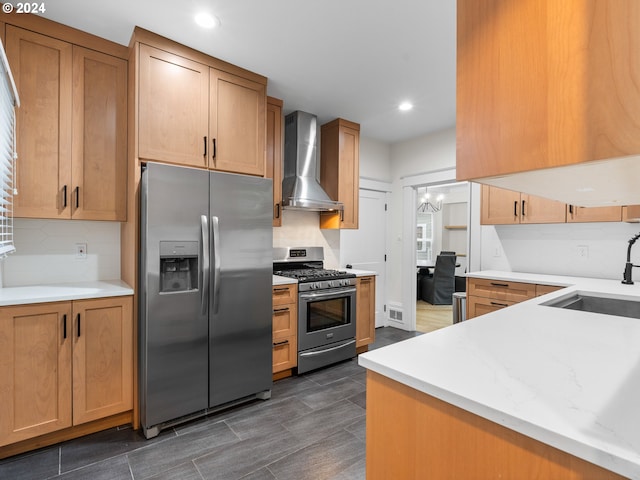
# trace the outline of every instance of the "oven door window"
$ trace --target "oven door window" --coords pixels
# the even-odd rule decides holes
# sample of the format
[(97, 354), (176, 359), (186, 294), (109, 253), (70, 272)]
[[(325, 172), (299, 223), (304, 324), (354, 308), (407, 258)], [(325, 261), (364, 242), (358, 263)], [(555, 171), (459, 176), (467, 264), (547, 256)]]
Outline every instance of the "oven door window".
[(307, 333), (309, 333), (335, 327), (347, 325), (351, 322), (350, 313), (350, 297), (342, 297), (333, 299), (313, 301), (307, 304)]

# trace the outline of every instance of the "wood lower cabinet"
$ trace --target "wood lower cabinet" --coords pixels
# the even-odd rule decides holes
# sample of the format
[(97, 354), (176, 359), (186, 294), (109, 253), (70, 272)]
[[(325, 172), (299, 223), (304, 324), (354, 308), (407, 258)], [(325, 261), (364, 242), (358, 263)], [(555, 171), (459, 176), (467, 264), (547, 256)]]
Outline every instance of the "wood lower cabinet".
[(359, 134), (360, 128), (358, 124), (341, 119), (337, 119), (321, 126), (321, 148), (320, 183), (331, 199), (342, 202), (345, 208), (342, 213), (321, 212), (320, 217), (320, 228), (327, 229), (357, 229), (359, 220)]
[(133, 324), (132, 297), (111, 297), (113, 298), (14, 306), (0, 308), (0, 405), (0, 446), (4, 446), (133, 409)]
[(368, 349), (368, 345), (375, 341), (375, 276), (357, 277), (356, 310), (356, 347), (359, 353)]
[(265, 176), (266, 126), (266, 78), (218, 60), (142, 29), (136, 28), (133, 42), (137, 51), (137, 158), (147, 160), (214, 169), (222, 171), (260, 176)]
[(274, 380), (286, 377), (292, 375), (292, 369), (297, 367), (297, 334), (298, 330), (297, 325), (298, 320), (297, 301), (297, 284), (282, 285), (274, 286), (272, 290), (273, 300), (273, 372)]
[[(91, 49), (74, 43), (85, 39), (79, 33), (43, 19), (25, 19), (14, 23), (26, 23), (29, 28), (8, 24), (6, 28), (6, 50), (20, 96), (21, 106), (17, 111), (17, 149), (19, 156), (16, 181), (19, 194), (14, 199), (15, 217), (125, 221), (126, 217), (127, 65), (125, 47), (114, 48), (111, 43), (104, 40), (100, 43), (91, 36)], [(123, 54), (124, 58), (96, 51), (100, 47)]]
[(282, 196), (283, 156), (283, 101), (272, 97), (267, 97), (267, 102), (266, 161), (266, 177), (273, 179), (273, 226), (278, 227), (282, 225), (282, 206), (281, 208)]
[(467, 277), (467, 319), (469, 319), (507, 307), (523, 301), (555, 291), (564, 288), (560, 286), (507, 281), (492, 279), (486, 279)]

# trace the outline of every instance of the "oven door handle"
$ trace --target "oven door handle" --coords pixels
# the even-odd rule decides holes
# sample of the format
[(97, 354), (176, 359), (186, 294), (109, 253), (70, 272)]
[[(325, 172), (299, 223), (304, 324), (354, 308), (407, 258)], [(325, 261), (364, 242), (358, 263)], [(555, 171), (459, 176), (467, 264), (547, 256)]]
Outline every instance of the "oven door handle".
[(310, 357), (320, 355), (322, 355), (328, 352), (337, 350), (348, 346), (355, 343), (355, 340), (351, 340), (349, 341), (341, 344), (330, 348), (317, 351), (307, 352), (306, 352), (298, 354), (302, 357)]
[(335, 288), (328, 290), (320, 292), (305, 292), (299, 293), (299, 297), (301, 300), (324, 299), (338, 298), (343, 296), (346, 294), (351, 294), (356, 292), (356, 287), (347, 287), (345, 288)]

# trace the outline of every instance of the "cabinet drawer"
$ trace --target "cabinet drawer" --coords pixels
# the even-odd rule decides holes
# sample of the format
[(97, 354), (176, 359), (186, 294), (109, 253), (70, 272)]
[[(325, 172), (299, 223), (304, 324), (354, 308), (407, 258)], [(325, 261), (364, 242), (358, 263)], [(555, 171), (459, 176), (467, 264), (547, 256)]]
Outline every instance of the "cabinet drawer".
[(469, 296), (475, 296), (489, 298), (501, 301), (506, 301), (519, 302), (536, 297), (536, 284), (514, 282), (486, 279), (469, 278), (467, 291)]
[(483, 297), (471, 296), (467, 296), (467, 318), (469, 319), (507, 307), (515, 304), (519, 302), (507, 301), (502, 301)]
[(272, 373), (276, 373), (285, 370), (297, 367), (297, 336), (292, 336), (290, 337), (284, 338), (273, 342), (273, 368)]
[(559, 286), (545, 285), (537, 284), (536, 287), (536, 297), (559, 290), (564, 288), (566, 287)]
[(272, 291), (273, 301), (273, 305), (297, 304), (297, 284), (290, 284), (284, 285), (273, 286)]
[(297, 331), (296, 325), (297, 319), (297, 308), (295, 304), (289, 304), (287, 305), (277, 306), (273, 308), (273, 315), (272, 319), (273, 329), (273, 337), (274, 341), (277, 339), (281, 339), (292, 336), (295, 336)]

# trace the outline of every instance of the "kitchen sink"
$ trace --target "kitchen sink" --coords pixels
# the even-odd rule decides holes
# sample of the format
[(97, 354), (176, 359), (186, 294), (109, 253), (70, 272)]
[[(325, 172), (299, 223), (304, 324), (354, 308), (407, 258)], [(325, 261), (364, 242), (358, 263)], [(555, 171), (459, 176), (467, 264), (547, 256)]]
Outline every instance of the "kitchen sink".
[(588, 312), (634, 318), (640, 319), (640, 301), (635, 301), (616, 298), (610, 298), (581, 293), (577, 293), (568, 297), (564, 297), (540, 304), (542, 305)]

